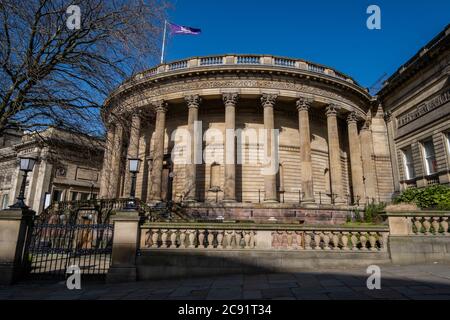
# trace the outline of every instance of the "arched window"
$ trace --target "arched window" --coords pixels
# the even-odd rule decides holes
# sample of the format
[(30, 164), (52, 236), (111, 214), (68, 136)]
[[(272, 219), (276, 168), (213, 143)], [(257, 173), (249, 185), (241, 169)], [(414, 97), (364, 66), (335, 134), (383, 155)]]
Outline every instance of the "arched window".
[(210, 177), (210, 189), (219, 189), (220, 187), (220, 166), (218, 163), (214, 162), (215, 163), (211, 164)]

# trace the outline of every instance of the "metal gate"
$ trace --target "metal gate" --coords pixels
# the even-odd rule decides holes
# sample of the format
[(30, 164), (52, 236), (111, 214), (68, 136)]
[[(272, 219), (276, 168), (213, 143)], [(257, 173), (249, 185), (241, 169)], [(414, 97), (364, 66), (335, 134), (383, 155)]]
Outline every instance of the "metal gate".
[(78, 266), (82, 275), (97, 276), (107, 275), (111, 261), (113, 230), (113, 225), (109, 223), (109, 216), (102, 219), (102, 212), (97, 208), (77, 208), (62, 214), (59, 212), (36, 218), (33, 227), (27, 254), (30, 276), (38, 278), (45, 278), (49, 277), (66, 278), (68, 266)]

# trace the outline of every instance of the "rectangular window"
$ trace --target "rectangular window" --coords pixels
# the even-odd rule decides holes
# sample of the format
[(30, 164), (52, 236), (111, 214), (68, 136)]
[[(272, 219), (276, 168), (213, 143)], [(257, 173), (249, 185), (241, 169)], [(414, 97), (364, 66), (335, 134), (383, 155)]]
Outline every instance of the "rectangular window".
[(71, 201), (75, 201), (78, 200), (78, 192), (72, 192), (71, 197)]
[(449, 158), (450, 156), (450, 131), (445, 134), (446, 138), (447, 146), (447, 153)]
[(422, 143), (423, 147), (424, 155), (425, 166), (427, 175), (429, 175), (433, 174), (437, 172), (437, 163), (435, 155), (434, 147), (433, 142), (432, 140), (428, 140)]
[(403, 154), (403, 160), (405, 171), (405, 176), (406, 180), (410, 180), (415, 178), (414, 161), (413, 163), (412, 148), (410, 147), (408, 147), (402, 150)]
[(7, 209), (9, 204), (9, 196), (8, 194), (4, 194), (2, 197), (1, 208), (3, 209)]
[(89, 199), (89, 193), (81, 193), (80, 201), (81, 199), (81, 201), (85, 201)]

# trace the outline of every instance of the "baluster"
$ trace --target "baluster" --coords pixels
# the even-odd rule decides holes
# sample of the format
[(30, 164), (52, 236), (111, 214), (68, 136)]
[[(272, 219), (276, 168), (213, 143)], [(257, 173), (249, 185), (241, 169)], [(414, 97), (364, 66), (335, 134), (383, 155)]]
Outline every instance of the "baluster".
[(309, 233), (305, 233), (305, 250), (310, 250), (312, 249), (311, 244), (312, 237), (311, 236)]
[(342, 249), (345, 250), (349, 250), (348, 243), (349, 237), (348, 239), (349, 232), (342, 232), (342, 238), (341, 236), (342, 245)]
[(440, 231), (440, 224), (439, 222), (440, 218), (438, 217), (434, 217), (432, 218), (433, 220), (431, 224), (433, 228), (434, 232), (435, 235), (439, 235)]
[(445, 236), (446, 234), (446, 237), (449, 233), (448, 230), (449, 226), (448, 221), (448, 217), (442, 217), (442, 219), (440, 223), (441, 226), (443, 230)]
[(171, 231), (170, 239), (171, 245), (170, 243), (170, 248), (177, 248), (176, 242), (177, 234), (177, 230), (173, 229)]
[(425, 231), (425, 235), (430, 235), (431, 224), (430, 221), (430, 217), (424, 217), (423, 228), (424, 226)]
[(352, 250), (356, 251), (357, 249), (358, 251), (358, 236), (357, 238), (358, 233), (357, 232), (353, 232), (350, 234), (352, 234), (351, 238), (352, 246)]
[(294, 249), (293, 248), (293, 234), (292, 236), (293, 232), (292, 231), (288, 231), (286, 232), (287, 248), (290, 250)]
[(195, 248), (196, 231), (197, 230), (188, 230), (188, 241), (189, 243), (188, 248)]
[(161, 248), (167, 248), (168, 244), (167, 242), (168, 234), (168, 229), (162, 229), (161, 231), (162, 235), (161, 233), (161, 239), (162, 243)]
[(150, 247), (154, 248), (158, 248), (159, 229), (152, 229), (152, 246)]
[(147, 231), (145, 235), (146, 236), (145, 239), (144, 246), (148, 248), (151, 248), (153, 243), (152, 240), (152, 231), (151, 229)]
[(323, 236), (324, 246), (323, 250), (330, 250), (330, 232), (325, 232)]
[(202, 248), (201, 249), (205, 248), (204, 242), (205, 240), (205, 230), (198, 230), (198, 239), (199, 241), (198, 248)]
[(207, 238), (208, 244), (207, 248), (209, 249), (213, 249), (214, 247), (213, 240), (214, 242), (214, 235), (213, 231), (208, 231), (208, 235)]
[(225, 232), (226, 242), (227, 242), (226, 249), (232, 249), (232, 243), (234, 231), (230, 230), (228, 230)]
[(333, 246), (333, 250), (339, 250), (339, 232), (333, 232), (332, 239)]
[(257, 232), (255, 231), (251, 231), (250, 234), (250, 248), (254, 249), (256, 246), (256, 238)]
[(375, 232), (370, 232), (369, 234), (369, 238), (370, 250), (372, 251), (376, 251), (378, 250), (376, 245), (377, 237), (376, 238), (377, 233)]
[(217, 249), (221, 249), (225, 248), (223, 246), (224, 232), (223, 230), (219, 230), (218, 232), (217, 230)]
[(241, 247), (242, 231), (235, 231), (235, 235), (236, 247), (237, 249), (241, 249), (243, 247)]
[(186, 234), (187, 230), (183, 229), (178, 231), (180, 232), (179, 238), (180, 240), (180, 246), (178, 247), (183, 249), (186, 248), (186, 242), (185, 244), (186, 238)]
[(414, 221), (415, 219), (414, 224), (416, 228), (416, 234), (419, 234), (420, 236), (422, 229), (422, 221), (421, 223), (422, 218), (420, 217), (416, 217), (415, 216)]
[(368, 239), (367, 238), (367, 232), (361, 232), (360, 240), (361, 244), (361, 250), (367, 250), (367, 245), (366, 247)]
[(278, 233), (275, 231), (271, 233), (272, 237), (272, 248), (273, 248), (277, 249), (279, 245), (278, 240)]
[(302, 239), (303, 233), (299, 231), (296, 231), (294, 234), (294, 236), (296, 240), (296, 249), (298, 250), (302, 250), (303, 248), (303, 243)]
[(245, 231), (244, 234), (244, 239), (245, 247), (243, 248), (248, 249), (250, 248), (250, 240), (251, 236), (250, 235), (250, 231)]
[(313, 240), (315, 245), (313, 249), (316, 250), (320, 250), (322, 249), (320, 245), (321, 239), (321, 234), (319, 233), (314, 232), (313, 235)]

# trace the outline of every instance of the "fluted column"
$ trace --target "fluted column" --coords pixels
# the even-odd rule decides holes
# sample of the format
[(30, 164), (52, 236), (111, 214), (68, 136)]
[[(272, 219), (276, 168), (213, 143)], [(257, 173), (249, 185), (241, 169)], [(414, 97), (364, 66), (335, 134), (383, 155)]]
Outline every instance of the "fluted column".
[[(139, 111), (132, 115), (128, 149), (127, 154), (127, 159), (126, 166), (128, 166), (128, 159), (139, 158), (139, 144), (141, 129), (141, 115)], [(125, 172), (126, 175), (124, 196), (127, 197), (130, 195), (131, 183), (131, 175), (127, 167), (127, 169)]]
[(300, 154), (301, 176), (301, 181), (302, 191), (304, 194), (303, 203), (314, 203), (313, 174), (312, 168), (311, 147), (310, 133), (309, 116), (309, 111), (312, 101), (304, 98), (300, 98), (297, 102), (297, 106), (299, 121), (300, 145)]
[(223, 96), (223, 101), (225, 105), (225, 150), (224, 148), (225, 156), (224, 199), (224, 201), (228, 202), (232, 202), (236, 201), (236, 168), (235, 135), (235, 112), (236, 106), (239, 96), (237, 93), (224, 93)]
[[(274, 119), (274, 107), (278, 96), (274, 94), (263, 94), (261, 98), (261, 102), (264, 109), (264, 128), (266, 131), (266, 147), (268, 160), (269, 158), (271, 162), (276, 161), (278, 154), (278, 150), (272, 150), (273, 141)], [(276, 172), (271, 172), (271, 173), (264, 175), (265, 195), (265, 202), (278, 202), (277, 192), (276, 187)]]
[(110, 194), (111, 182), (112, 157), (113, 153), (114, 139), (115, 127), (112, 125), (107, 125), (107, 132), (105, 144), (103, 164), (102, 170), (100, 190), (100, 198), (104, 199), (108, 198)]
[(155, 201), (161, 201), (162, 174), (163, 168), (165, 140), (165, 127), (167, 107), (167, 103), (163, 101), (158, 101), (160, 102), (155, 103), (156, 116), (155, 133), (155, 142), (153, 156), (153, 160), (151, 176), (151, 185), (150, 200)]
[(351, 112), (347, 119), (348, 128), (349, 146), (351, 166), (352, 180), (354, 203), (358, 202), (358, 198), (361, 203), (364, 202), (365, 195), (364, 184), (363, 170), (362, 163), (360, 142), (357, 125), (357, 120), (356, 113)]
[(117, 123), (115, 127), (114, 141), (112, 155), (111, 183), (109, 198), (113, 199), (119, 197), (120, 187), (120, 178), (122, 162), (122, 156), (123, 136), (124, 130), (122, 124)]
[(365, 180), (364, 181), (366, 197), (371, 201), (377, 198), (377, 181), (374, 161), (373, 156), (374, 153), (373, 148), (373, 143), (372, 132), (370, 126), (370, 120), (366, 120), (360, 132), (361, 147), (363, 170)]
[(187, 154), (190, 154), (190, 160), (186, 166), (185, 171), (186, 172), (185, 179), (185, 200), (193, 202), (197, 200), (196, 195), (196, 169), (197, 165), (195, 162), (195, 152), (196, 154), (195, 145), (195, 139), (194, 124), (198, 119), (198, 111), (201, 101), (200, 95), (192, 95), (184, 97), (188, 107), (188, 129), (190, 136), (190, 152)]
[(337, 119), (337, 115), (338, 107), (333, 104), (329, 104), (326, 110), (327, 119), (328, 141), (329, 153), (331, 189), (332, 194), (336, 197), (335, 200), (335, 204), (341, 204), (345, 203), (343, 195), (342, 181), (342, 177), (341, 158), (340, 154), (339, 133)]

